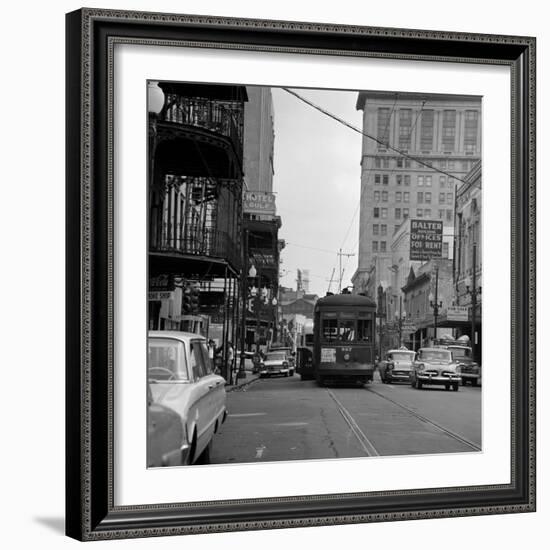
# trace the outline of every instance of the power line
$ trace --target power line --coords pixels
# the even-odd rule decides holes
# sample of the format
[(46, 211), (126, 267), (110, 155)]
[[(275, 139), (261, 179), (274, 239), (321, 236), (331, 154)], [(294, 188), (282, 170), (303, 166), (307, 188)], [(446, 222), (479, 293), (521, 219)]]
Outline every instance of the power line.
[(386, 148), (391, 150), (407, 159), (412, 160), (434, 171), (455, 179), (463, 183), (466, 183), (466, 181), (450, 173), (435, 167), (428, 163), (418, 158), (403, 152), (400, 150), (382, 141), (354, 126), (350, 123), (329, 112), (293, 91), (287, 88), (282, 89), (320, 112), (351, 129), (352, 130), (372, 140)]

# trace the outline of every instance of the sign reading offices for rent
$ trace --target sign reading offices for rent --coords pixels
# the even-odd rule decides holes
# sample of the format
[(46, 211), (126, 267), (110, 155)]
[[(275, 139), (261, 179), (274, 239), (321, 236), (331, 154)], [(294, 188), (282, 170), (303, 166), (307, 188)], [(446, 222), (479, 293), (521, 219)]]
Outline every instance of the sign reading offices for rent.
[(427, 261), (433, 258), (440, 258), (442, 255), (443, 221), (439, 220), (432, 220), (412, 219), (410, 227), (410, 261)]

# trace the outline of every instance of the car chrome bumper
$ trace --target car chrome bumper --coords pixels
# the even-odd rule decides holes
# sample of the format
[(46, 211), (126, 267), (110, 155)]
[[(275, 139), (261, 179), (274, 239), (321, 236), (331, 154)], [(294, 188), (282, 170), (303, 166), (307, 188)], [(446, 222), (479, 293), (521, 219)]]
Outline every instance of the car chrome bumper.
[(434, 376), (417, 374), (417, 379), (423, 383), (434, 384), (441, 384), (443, 385), (453, 383), (457, 383), (461, 381), (461, 375), (445, 376), (440, 376), (436, 375)]
[(180, 466), (185, 464), (190, 450), (190, 444), (184, 444), (180, 448), (165, 454), (162, 457), (162, 466)]

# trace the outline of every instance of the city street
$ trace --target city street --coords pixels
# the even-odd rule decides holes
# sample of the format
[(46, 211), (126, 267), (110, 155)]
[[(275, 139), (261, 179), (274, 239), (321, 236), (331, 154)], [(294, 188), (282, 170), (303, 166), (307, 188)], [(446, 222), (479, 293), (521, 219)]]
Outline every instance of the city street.
[(481, 387), (463, 387), (457, 392), (449, 392), (439, 387), (416, 390), (405, 384), (382, 384), (377, 374), (374, 382), (364, 387), (320, 387), (313, 381), (301, 381), (300, 377), (259, 379), (239, 390), (228, 393), (229, 418), (214, 439), (212, 463), (235, 463), (291, 460), (465, 452), (481, 451)]

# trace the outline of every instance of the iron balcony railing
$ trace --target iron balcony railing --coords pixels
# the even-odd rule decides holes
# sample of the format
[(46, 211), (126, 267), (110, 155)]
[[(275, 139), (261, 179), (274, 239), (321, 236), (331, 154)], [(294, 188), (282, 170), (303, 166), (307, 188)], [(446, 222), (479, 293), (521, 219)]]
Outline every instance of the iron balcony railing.
[(243, 150), (242, 142), (243, 138), (243, 123), (244, 109), (242, 103), (238, 102), (230, 103), (222, 103), (218, 101), (202, 98), (182, 96), (175, 94), (167, 94), (166, 107), (159, 117), (161, 121), (171, 122), (199, 127), (222, 135), (230, 139), (241, 162), (242, 162)]
[(178, 225), (170, 224), (163, 224), (163, 230), (160, 235), (152, 240), (150, 244), (150, 252), (159, 252), (176, 253), (184, 255), (193, 255), (228, 260), (235, 268), (240, 269), (241, 262), (240, 253), (240, 248), (232, 237), (226, 232), (200, 226), (192, 226), (186, 228), (185, 235), (178, 231)]

